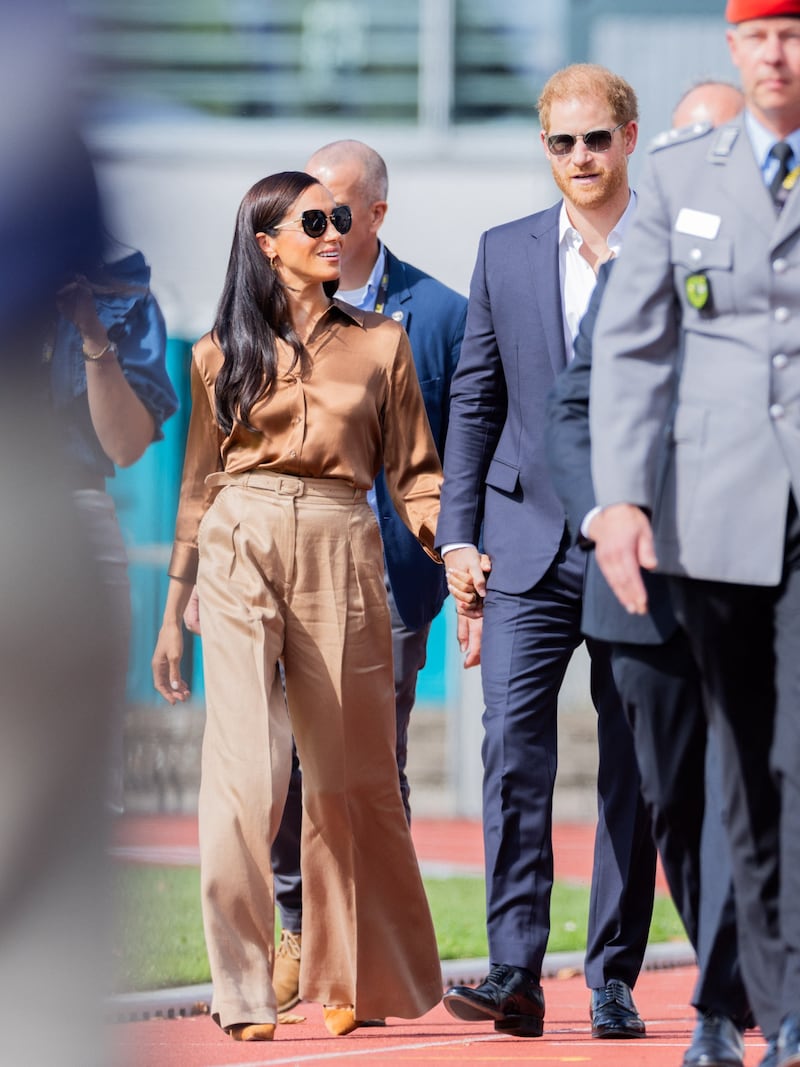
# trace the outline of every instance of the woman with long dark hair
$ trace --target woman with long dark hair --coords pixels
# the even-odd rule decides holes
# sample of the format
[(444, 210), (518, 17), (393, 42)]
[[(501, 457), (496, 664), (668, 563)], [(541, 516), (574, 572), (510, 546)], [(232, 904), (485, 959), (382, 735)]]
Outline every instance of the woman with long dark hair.
[(348, 1033), (366, 1019), (420, 1016), (439, 1000), (443, 991), (434, 932), (401, 801), (394, 752), (394, 702), (390, 631), (379, 530), (365, 495), (382, 464), (398, 512), (432, 556), (441, 474), (405, 332), (395, 321), (334, 301), (342, 236), (349, 228), (350, 212), (310, 175), (285, 171), (254, 184), (241, 203), (226, 279), (213, 331), (195, 344), (192, 369), (192, 408), (165, 614), (153, 659), (154, 685), (172, 705), (190, 695), (181, 674), (182, 616), (196, 578), (201, 603), (207, 712), (199, 806), (204, 924), (214, 987), (212, 1012), (219, 1025), (238, 1040), (271, 1040), (277, 1016), (271, 976), (275, 947), (270, 845), (280, 822), (291, 766), (291, 739), (294, 734), (304, 774), (303, 867), (304, 915), (301, 995), (323, 1004), (326, 1025), (333, 1034)]

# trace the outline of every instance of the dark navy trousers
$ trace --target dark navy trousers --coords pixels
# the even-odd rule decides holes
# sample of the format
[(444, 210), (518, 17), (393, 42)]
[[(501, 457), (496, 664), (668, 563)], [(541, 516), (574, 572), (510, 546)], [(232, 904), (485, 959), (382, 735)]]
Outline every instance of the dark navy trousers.
[[(482, 676), (485, 708), (483, 808), (488, 936), (491, 964), (506, 963), (540, 973), (550, 930), (549, 910), (553, 877), (552, 800), (557, 764), (557, 707), (559, 691), (571, 656), (583, 639), (580, 629), (584, 560), (581, 550), (564, 548), (537, 586), (524, 594), (510, 594), (488, 588), (485, 602), (482, 653)], [(596, 989), (615, 977), (633, 986), (639, 974), (647, 942), (653, 904), (656, 854), (648, 816), (642, 799), (632, 736), (611, 676), (609, 646), (587, 639), (591, 662), (591, 696), (598, 715), (598, 811), (585, 966), (586, 985)]]
[(665, 643), (654, 645), (615, 643), (612, 647), (612, 670), (633, 734), (645, 802), (650, 813), (654, 836), (672, 896), (698, 958), (698, 977), (691, 1003), (700, 1011), (724, 1014), (743, 1028), (753, 1022), (741, 975), (729, 846), (723, 820), (724, 809), (719, 744), (707, 725), (700, 678), (685, 633), (679, 628)]

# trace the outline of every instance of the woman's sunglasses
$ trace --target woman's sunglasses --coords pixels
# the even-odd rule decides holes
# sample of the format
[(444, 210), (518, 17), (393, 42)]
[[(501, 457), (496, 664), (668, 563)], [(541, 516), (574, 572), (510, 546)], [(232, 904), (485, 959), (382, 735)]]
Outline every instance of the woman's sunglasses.
[(590, 152), (603, 153), (608, 151), (612, 145), (613, 135), (617, 130), (626, 125), (626, 122), (621, 122), (611, 130), (605, 129), (592, 130), (585, 133), (576, 135), (568, 134), (555, 134), (546, 137), (546, 143), (551, 154), (558, 156), (567, 156), (573, 151), (578, 140), (583, 140), (586, 147)]
[(351, 228), (352, 216), (349, 206), (341, 205), (334, 208), (329, 216), (321, 209), (309, 209), (303, 212), (299, 218), (292, 220), (288, 223), (273, 227), (277, 230), (285, 229), (297, 222), (301, 222), (304, 233), (312, 238), (319, 238), (325, 233), (329, 219), (337, 232), (343, 235), (347, 234)]

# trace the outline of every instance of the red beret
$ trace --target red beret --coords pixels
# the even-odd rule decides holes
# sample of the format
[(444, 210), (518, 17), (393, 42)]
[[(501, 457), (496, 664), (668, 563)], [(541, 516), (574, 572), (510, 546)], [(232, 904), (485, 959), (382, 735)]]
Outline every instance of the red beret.
[(754, 19), (781, 16), (795, 16), (800, 17), (800, 0), (728, 0), (725, 15), (727, 23), (738, 23)]

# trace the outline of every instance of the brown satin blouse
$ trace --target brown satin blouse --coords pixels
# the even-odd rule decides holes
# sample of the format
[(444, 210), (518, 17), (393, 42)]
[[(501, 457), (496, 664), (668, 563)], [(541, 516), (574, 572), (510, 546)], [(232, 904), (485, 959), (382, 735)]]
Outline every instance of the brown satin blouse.
[(204, 485), (207, 475), (222, 470), (233, 473), (259, 468), (301, 477), (340, 479), (366, 491), (383, 465), (390, 495), (402, 519), (432, 557), (439, 560), (433, 548), (442, 475), (405, 330), (389, 318), (335, 301), (316, 323), (306, 344), (309, 368), (301, 374), (299, 365), (289, 372), (292, 354), (288, 346), (279, 341), (278, 373), (272, 393), (252, 407), (250, 419), (256, 434), (237, 424), (227, 436), (215, 419), (214, 382), (223, 362), (223, 355), (209, 333), (194, 345), (191, 372), (191, 412), (173, 549), (169, 569), (170, 576), (193, 583), (197, 569), (197, 531), (201, 519), (218, 490)]

